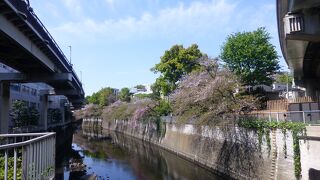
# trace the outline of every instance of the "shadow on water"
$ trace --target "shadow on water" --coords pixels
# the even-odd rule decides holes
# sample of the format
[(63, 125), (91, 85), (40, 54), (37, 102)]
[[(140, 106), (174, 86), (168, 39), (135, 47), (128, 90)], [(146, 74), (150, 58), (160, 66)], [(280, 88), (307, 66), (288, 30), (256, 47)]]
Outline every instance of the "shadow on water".
[[(68, 133), (72, 132), (71, 139), (73, 141), (67, 140), (68, 144), (59, 147), (56, 154), (63, 155), (58, 158), (56, 168), (56, 179), (80, 179), (92, 174), (97, 175), (98, 179), (140, 179), (144, 180), (159, 179), (206, 179), (223, 179), (213, 173), (160, 148), (156, 147), (156, 146), (131, 137), (111, 131), (101, 132), (103, 131), (80, 130), (69, 130)], [(71, 137), (65, 134), (61, 138)]]

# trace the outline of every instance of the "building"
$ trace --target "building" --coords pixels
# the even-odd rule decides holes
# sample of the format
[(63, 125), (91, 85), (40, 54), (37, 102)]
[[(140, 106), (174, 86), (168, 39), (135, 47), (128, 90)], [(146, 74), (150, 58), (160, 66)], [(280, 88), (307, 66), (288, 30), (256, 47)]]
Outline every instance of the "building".
[[(67, 123), (70, 119), (70, 106), (68, 101), (65, 96), (55, 95), (50, 95), (46, 98), (48, 98), (47, 104), (46, 104), (44, 91), (51, 91), (52, 87), (44, 83), (10, 83), (10, 109), (12, 109), (12, 106), (15, 101), (23, 101), (29, 108), (33, 107), (39, 111), (40, 116), (38, 126), (33, 128), (40, 129), (44, 129)], [(0, 64), (0, 73), (4, 73), (17, 72), (17, 71), (1, 63)], [(8, 124), (11, 130), (16, 126), (10, 117), (10, 121)], [(47, 116), (47, 124), (44, 124), (44, 116)], [(45, 108), (48, 109), (47, 113), (43, 113)]]

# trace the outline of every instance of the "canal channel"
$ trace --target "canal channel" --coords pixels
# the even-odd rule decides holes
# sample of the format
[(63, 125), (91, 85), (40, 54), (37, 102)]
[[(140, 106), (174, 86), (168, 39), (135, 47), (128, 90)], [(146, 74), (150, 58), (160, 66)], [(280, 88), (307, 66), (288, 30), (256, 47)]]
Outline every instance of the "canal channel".
[[(81, 127), (70, 127), (60, 132), (57, 132), (56, 179), (84, 179), (95, 176), (98, 179), (115, 180), (136, 180), (154, 180), (166, 179), (171, 180), (178, 179), (184, 180), (201, 179), (210, 180), (223, 179), (212, 172), (193, 163), (181, 158), (176, 155), (169, 152), (149, 143), (118, 133), (111, 131), (81, 129)], [(58, 143), (60, 141), (65, 143)]]

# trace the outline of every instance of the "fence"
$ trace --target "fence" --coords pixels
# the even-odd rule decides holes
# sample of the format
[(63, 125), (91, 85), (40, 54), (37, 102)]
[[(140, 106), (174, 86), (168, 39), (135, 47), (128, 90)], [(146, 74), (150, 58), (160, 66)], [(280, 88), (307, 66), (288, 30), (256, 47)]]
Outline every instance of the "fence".
[(287, 110), (288, 108), (288, 101), (285, 99), (281, 99), (283, 100), (273, 100), (267, 101), (267, 110)]
[(283, 121), (302, 122), (308, 124), (320, 124), (320, 110), (312, 110), (308, 111), (297, 111), (277, 112), (255, 112), (250, 115), (258, 118), (265, 119), (266, 119), (270, 121), (278, 121), (276, 122)]
[(308, 96), (304, 97), (297, 97), (292, 99), (286, 100), (288, 99), (272, 100), (267, 101), (267, 108), (265, 109), (270, 110), (279, 111), (284, 110), (282, 111), (290, 110), (289, 106), (291, 105), (289, 104), (300, 104), (317, 103), (319, 99), (318, 98), (314, 98)]
[(0, 157), (2, 160), (0, 163), (4, 169), (0, 168), (0, 174), (2, 174), (4, 180), (11, 179), (15, 180), (18, 179), (28, 180), (53, 179), (55, 172), (55, 133), (26, 133), (24, 134), (0, 134)]
[(300, 103), (313, 102), (318, 101), (319, 98), (315, 97), (306, 96), (304, 97), (298, 97), (291, 99), (289, 99), (289, 103)]

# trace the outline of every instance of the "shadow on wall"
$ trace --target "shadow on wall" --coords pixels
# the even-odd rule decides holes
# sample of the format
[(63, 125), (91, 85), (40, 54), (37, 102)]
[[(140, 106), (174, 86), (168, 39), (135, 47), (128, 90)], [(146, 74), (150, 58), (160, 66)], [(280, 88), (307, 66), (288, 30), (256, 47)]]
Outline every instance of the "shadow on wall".
[(315, 170), (317, 169), (310, 168), (309, 171), (309, 180), (319, 180), (320, 178), (320, 170)]
[(235, 128), (225, 128), (220, 132), (222, 132), (222, 136), (224, 140), (222, 142), (221, 149), (217, 151), (219, 155), (216, 163), (222, 166), (227, 174), (231, 174), (230, 170), (236, 172), (241, 172), (245, 174), (249, 177), (253, 177), (257, 178), (260, 175), (258, 167), (263, 167), (262, 154), (258, 147), (255, 137), (249, 135), (249, 130), (245, 129), (237, 131)]

